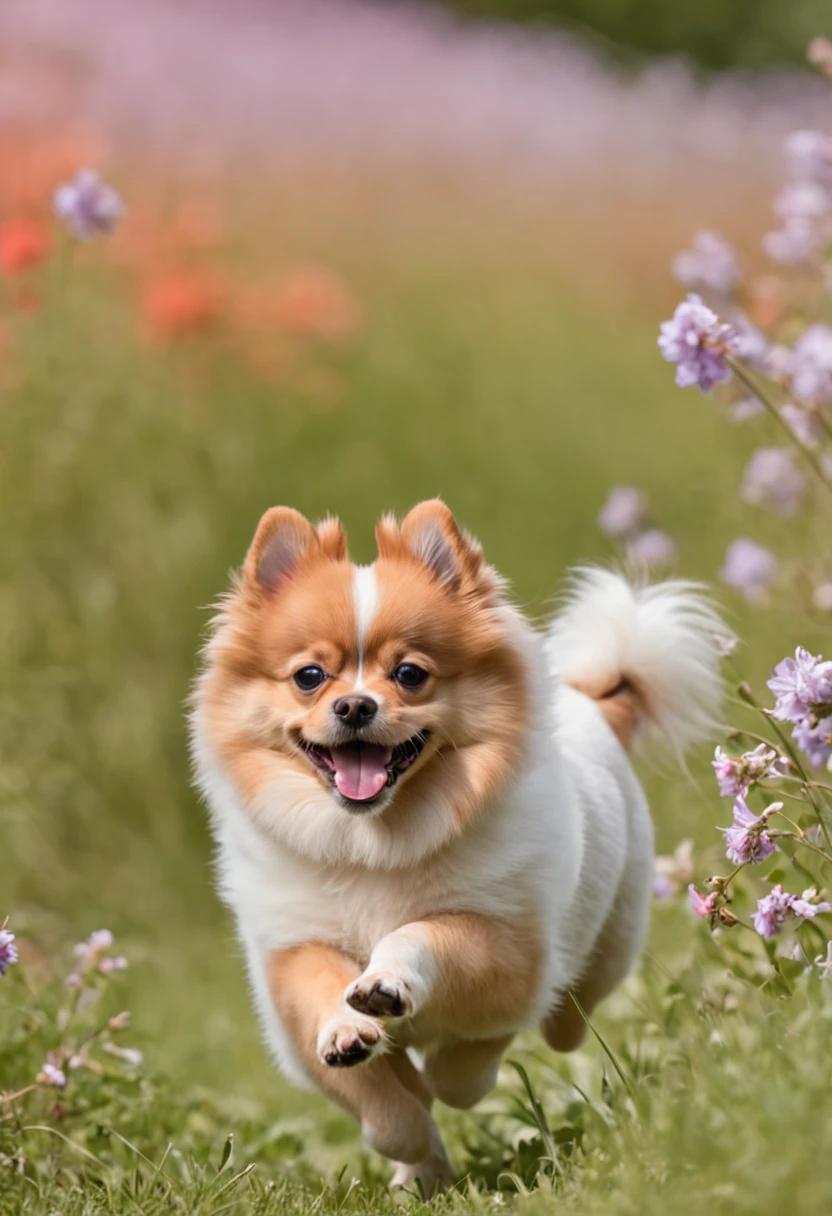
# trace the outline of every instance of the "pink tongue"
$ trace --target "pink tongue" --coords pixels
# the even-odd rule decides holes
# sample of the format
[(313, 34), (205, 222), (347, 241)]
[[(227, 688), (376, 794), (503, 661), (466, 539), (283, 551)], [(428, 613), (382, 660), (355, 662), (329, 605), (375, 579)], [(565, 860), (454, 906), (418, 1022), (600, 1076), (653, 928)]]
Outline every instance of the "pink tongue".
[(385, 786), (388, 776), (386, 766), (391, 759), (392, 749), (372, 744), (355, 743), (329, 749), (335, 772), (335, 783), (340, 793), (345, 797), (355, 801), (366, 801), (375, 797)]

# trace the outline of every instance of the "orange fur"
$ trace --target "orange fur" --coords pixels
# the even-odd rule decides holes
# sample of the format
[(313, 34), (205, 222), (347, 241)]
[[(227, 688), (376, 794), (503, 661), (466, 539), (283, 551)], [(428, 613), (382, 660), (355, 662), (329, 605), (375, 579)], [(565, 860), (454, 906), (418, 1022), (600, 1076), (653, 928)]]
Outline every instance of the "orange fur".
[(402, 1052), (376, 1058), (358, 1068), (340, 1069), (327, 1067), (318, 1057), (316, 1046), (319, 1030), (337, 1012), (346, 985), (358, 975), (359, 968), (336, 949), (316, 942), (272, 954), (267, 970), (271, 995), (308, 1073), (319, 1088), (360, 1122), (365, 1134), (379, 1152), (395, 1160), (415, 1163), (426, 1159), (431, 1149), (430, 1097), (412, 1064)]

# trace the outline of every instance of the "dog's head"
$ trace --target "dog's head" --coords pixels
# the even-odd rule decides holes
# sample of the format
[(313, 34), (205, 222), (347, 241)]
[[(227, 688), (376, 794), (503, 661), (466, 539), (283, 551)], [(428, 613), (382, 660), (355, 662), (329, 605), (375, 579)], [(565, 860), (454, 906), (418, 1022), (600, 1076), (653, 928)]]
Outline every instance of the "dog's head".
[[(436, 500), (415, 506), (400, 526), (389, 516), (377, 526), (378, 559), (368, 567), (349, 562), (345, 533), (337, 520), (314, 526), (295, 510), (274, 507), (261, 519), (238, 582), (225, 605), (208, 652), (208, 666), (198, 692), (198, 718), (212, 750), (252, 813), (267, 816), (271, 828), (307, 852), (332, 853), (321, 833), (352, 855), (350, 840), (385, 841), (384, 855), (403, 859), (460, 831), (516, 764), (527, 715), (527, 677), (520, 619), (505, 603), (501, 580), (484, 561), (479, 544), (461, 532), (447, 506)], [(358, 819), (366, 821), (358, 831), (347, 823)]]

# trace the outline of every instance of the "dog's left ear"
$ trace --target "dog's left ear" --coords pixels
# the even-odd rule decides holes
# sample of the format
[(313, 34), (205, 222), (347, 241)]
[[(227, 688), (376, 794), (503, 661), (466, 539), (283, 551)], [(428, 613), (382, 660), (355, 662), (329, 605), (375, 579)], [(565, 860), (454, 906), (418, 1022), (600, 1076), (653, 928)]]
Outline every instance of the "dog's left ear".
[(496, 578), (484, 561), (480, 544), (472, 537), (460, 529), (452, 513), (445, 503), (437, 499), (420, 503), (408, 513), (401, 525), (400, 538), (405, 550), (426, 566), (433, 576), (452, 592), (460, 591), (490, 595), (496, 591)]

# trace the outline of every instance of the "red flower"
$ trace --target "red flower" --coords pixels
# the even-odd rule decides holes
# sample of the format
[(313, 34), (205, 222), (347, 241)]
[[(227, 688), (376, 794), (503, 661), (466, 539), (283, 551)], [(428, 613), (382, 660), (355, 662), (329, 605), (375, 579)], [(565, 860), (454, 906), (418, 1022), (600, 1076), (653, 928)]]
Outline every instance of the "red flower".
[(8, 275), (20, 274), (43, 260), (49, 252), (50, 244), (49, 234), (45, 226), (40, 222), (30, 218), (23, 217), (6, 221), (0, 227), (0, 267)]
[(217, 280), (203, 273), (192, 271), (178, 271), (163, 275), (149, 284), (145, 289), (142, 304), (145, 320), (150, 333), (155, 337), (165, 339), (205, 330), (215, 324), (220, 316), (223, 300), (223, 291)]
[(326, 268), (310, 267), (296, 270), (287, 275), (278, 285), (272, 300), (272, 310), (277, 325), (291, 333), (327, 339), (337, 339), (350, 336), (358, 328), (360, 317), (357, 303), (341, 280)]

